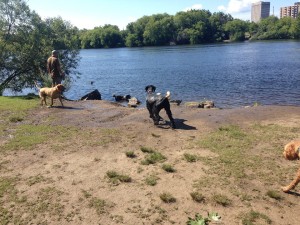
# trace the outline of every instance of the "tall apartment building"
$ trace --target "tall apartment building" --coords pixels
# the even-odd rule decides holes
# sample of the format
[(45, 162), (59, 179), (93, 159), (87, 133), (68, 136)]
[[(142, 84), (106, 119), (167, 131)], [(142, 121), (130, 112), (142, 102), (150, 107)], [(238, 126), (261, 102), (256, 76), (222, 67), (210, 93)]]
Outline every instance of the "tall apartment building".
[(254, 3), (252, 4), (251, 15), (251, 21), (256, 23), (260, 21), (261, 19), (266, 18), (270, 16), (270, 2), (266, 2), (260, 1), (261, 2)]
[(300, 2), (296, 2), (294, 5), (294, 6), (281, 7), (280, 10), (280, 18), (287, 17), (289, 17), (296, 18), (300, 12)]

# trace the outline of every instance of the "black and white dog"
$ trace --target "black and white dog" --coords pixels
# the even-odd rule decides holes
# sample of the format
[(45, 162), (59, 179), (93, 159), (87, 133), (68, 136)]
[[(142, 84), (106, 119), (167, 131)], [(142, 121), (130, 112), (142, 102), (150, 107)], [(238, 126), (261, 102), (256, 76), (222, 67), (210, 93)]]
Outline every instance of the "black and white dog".
[(172, 116), (172, 113), (170, 109), (170, 101), (169, 103), (170, 92), (168, 91), (166, 95), (167, 96), (163, 96), (159, 93), (155, 93), (156, 87), (152, 85), (149, 85), (145, 87), (145, 91), (147, 92), (146, 103), (147, 108), (149, 112), (150, 116), (153, 120), (155, 125), (158, 125), (161, 118), (158, 113), (162, 110), (160, 109), (165, 109), (166, 112), (170, 120), (171, 126), (173, 129), (176, 128), (174, 120)]

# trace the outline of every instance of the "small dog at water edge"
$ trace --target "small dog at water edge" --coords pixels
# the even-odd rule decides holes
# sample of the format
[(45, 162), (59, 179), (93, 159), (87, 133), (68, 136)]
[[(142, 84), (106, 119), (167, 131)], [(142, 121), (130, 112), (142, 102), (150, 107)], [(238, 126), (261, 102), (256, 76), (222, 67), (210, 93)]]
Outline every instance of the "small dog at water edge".
[(62, 102), (62, 93), (65, 89), (65, 87), (61, 84), (59, 84), (54, 87), (48, 88), (50, 87), (44, 87), (42, 88), (38, 86), (36, 82), (35, 83), (36, 87), (39, 91), (39, 95), (41, 100), (42, 107), (44, 102), (47, 107), (46, 97), (49, 97), (51, 100), (50, 107), (54, 106), (53, 105), (53, 100), (58, 98), (62, 106), (64, 107), (63, 103)]
[(165, 109), (166, 113), (167, 114), (171, 124), (171, 126), (174, 130), (176, 127), (174, 120), (172, 116), (172, 112), (171, 112), (169, 99), (170, 97), (170, 92), (168, 91), (165, 96), (163, 96), (159, 93), (155, 93), (156, 89), (157, 88), (153, 85), (149, 85), (145, 87), (145, 90), (147, 94), (146, 99), (146, 105), (150, 115), (150, 118), (152, 118), (155, 125), (158, 125), (161, 118), (158, 113), (162, 110), (160, 109)]

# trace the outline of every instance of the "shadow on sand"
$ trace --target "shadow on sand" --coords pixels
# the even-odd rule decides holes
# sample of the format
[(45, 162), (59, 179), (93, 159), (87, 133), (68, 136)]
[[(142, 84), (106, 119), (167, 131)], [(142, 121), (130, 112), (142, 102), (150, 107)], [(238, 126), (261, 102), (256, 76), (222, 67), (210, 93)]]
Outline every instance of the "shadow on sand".
[(76, 107), (62, 106), (51, 106), (53, 107), (48, 107), (51, 108), (65, 109), (76, 110), (83, 110), (86, 108), (80, 107), (81, 108)]
[(300, 194), (294, 191), (291, 191), (287, 192), (287, 194), (292, 195), (298, 197), (300, 197)]
[[(197, 130), (197, 128), (196, 127), (185, 124), (184, 122), (188, 121), (184, 119), (175, 119), (176, 129), (174, 130)], [(163, 121), (165, 120), (159, 122), (161, 123), (156, 127), (163, 129), (171, 129), (171, 123), (168, 121)]]

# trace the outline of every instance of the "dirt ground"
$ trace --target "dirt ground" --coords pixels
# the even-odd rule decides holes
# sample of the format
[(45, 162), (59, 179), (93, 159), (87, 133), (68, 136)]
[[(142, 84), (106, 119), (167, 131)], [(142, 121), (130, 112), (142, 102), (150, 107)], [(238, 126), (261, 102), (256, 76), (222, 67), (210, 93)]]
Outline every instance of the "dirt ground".
[[(221, 221), (209, 224), (242, 224), (243, 216), (252, 210), (266, 215), (272, 222), (259, 218), (251, 224), (264, 224), (295, 225), (300, 223), (299, 186), (294, 192), (287, 194), (280, 192), (280, 186), (287, 184), (292, 180), (298, 166), (297, 162), (286, 162), (277, 151), (273, 152), (271, 159), (277, 167), (290, 168), (284, 180), (279, 182), (252, 180), (244, 186), (246, 194), (251, 196), (251, 200), (241, 200), (240, 196), (234, 195), (235, 184), (226, 185), (219, 183), (217, 175), (211, 186), (203, 184), (203, 189), (195, 188), (195, 182), (210, 175), (210, 166), (202, 161), (190, 163), (183, 159), (185, 153), (196, 154), (204, 158), (219, 157), (216, 153), (195, 144), (197, 140), (222, 126), (230, 124), (246, 127), (257, 123), (265, 125), (274, 124), (293, 128), (300, 127), (300, 107), (268, 106), (228, 109), (198, 109), (172, 105), (172, 111), (178, 129), (170, 129), (166, 114), (162, 110), (161, 115), (167, 122), (154, 127), (145, 108), (127, 108), (114, 103), (103, 101), (65, 101), (65, 107), (56, 107), (50, 108), (40, 107), (32, 111), (23, 123), (56, 127), (54, 134), (47, 140), (29, 149), (16, 149), (1, 155), (0, 171), (3, 177), (18, 177), (16, 188), (19, 196), (27, 196), (27, 204), (20, 206), (4, 204), (6, 208), (13, 207), (12, 214), (20, 213), (18, 222), (29, 220), (27, 224), (100, 224), (104, 225), (117, 224), (135, 225), (140, 224), (186, 224), (188, 217), (194, 217), (196, 213), (206, 216), (208, 212), (217, 212), (221, 217)], [(173, 165), (177, 172), (169, 173), (161, 169), (162, 163), (146, 165), (141, 164), (147, 153), (141, 152), (141, 147), (147, 147), (166, 155), (165, 163)], [(107, 171), (115, 171), (131, 178), (131, 182), (112, 182), (107, 176)], [(227, 196), (232, 202), (227, 206), (217, 204), (210, 199), (215, 193)], [(199, 203), (192, 200), (190, 193), (196, 190), (202, 193), (206, 200)], [(277, 190), (283, 198), (279, 201), (265, 196), (266, 190)], [(176, 202), (164, 203), (159, 196), (163, 193), (169, 193), (176, 198)], [(145, 179), (151, 175), (158, 177), (157, 184), (153, 186), (145, 184)], [(125, 153), (131, 151), (135, 153), (136, 158), (128, 158)], [(2, 147), (8, 141), (2, 141)], [(235, 189), (242, 191), (240, 186)], [(15, 222), (15, 216), (11, 215)], [(70, 129), (71, 135), (66, 128)]]

